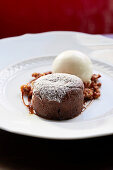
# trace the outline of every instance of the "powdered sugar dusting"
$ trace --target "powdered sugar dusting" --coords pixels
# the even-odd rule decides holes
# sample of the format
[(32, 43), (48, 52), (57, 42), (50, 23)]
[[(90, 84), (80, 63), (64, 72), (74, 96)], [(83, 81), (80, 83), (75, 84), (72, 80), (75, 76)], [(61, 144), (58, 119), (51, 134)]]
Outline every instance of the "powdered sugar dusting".
[(84, 86), (82, 80), (74, 75), (67, 74), (61, 73), (53, 73), (55, 74), (51, 74), (44, 76), (41, 77), (34, 82), (33, 89), (33, 94), (40, 95), (42, 99), (45, 98), (49, 100), (50, 101), (54, 101), (61, 102), (61, 99), (65, 96), (68, 91), (73, 89), (73, 90), (78, 88), (82, 88), (82, 90)]

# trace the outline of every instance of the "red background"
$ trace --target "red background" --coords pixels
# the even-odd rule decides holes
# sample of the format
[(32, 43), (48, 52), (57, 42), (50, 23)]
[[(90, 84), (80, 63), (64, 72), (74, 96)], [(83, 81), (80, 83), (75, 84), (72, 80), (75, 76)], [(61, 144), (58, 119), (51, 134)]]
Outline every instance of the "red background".
[(83, 32), (90, 33), (112, 33), (113, 31), (113, 0), (0, 0), (0, 38), (19, 35), (26, 33), (35, 33), (47, 31), (62, 30), (70, 30)]

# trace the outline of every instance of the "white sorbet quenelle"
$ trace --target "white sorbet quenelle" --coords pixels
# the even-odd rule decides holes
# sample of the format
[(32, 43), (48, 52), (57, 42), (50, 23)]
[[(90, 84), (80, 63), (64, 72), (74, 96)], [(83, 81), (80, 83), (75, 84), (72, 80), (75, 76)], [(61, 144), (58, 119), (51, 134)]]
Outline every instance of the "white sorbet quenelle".
[(66, 73), (70, 74), (75, 75), (82, 79), (83, 82), (90, 82), (93, 72), (92, 63), (88, 56), (83, 53), (79, 51), (73, 50), (67, 50), (69, 51), (65, 51), (58, 55), (55, 59), (53, 63), (52, 68), (53, 73)]

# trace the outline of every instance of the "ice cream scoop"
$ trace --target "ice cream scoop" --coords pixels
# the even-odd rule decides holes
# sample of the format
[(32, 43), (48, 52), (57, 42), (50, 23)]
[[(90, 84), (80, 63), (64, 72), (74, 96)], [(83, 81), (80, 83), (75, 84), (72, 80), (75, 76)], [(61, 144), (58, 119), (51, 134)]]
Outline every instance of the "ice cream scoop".
[(75, 75), (82, 79), (83, 82), (90, 82), (93, 72), (92, 63), (89, 57), (83, 53), (79, 51), (73, 50), (67, 50), (69, 51), (65, 51), (58, 55), (55, 59), (53, 63), (52, 68), (53, 73), (66, 73), (70, 74)]

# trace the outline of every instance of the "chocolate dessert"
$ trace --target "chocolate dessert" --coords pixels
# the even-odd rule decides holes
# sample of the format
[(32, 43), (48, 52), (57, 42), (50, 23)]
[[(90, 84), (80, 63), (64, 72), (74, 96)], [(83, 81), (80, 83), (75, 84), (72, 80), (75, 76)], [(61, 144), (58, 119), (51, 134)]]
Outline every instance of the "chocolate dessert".
[(77, 77), (73, 75), (60, 73), (54, 73), (56, 74), (52, 74), (44, 76), (38, 79), (34, 82), (33, 88), (32, 105), (37, 115), (47, 119), (58, 120), (64, 120), (72, 118), (79, 115), (81, 112), (83, 107), (84, 97), (83, 93), (84, 87), (83, 83), (80, 78)]

